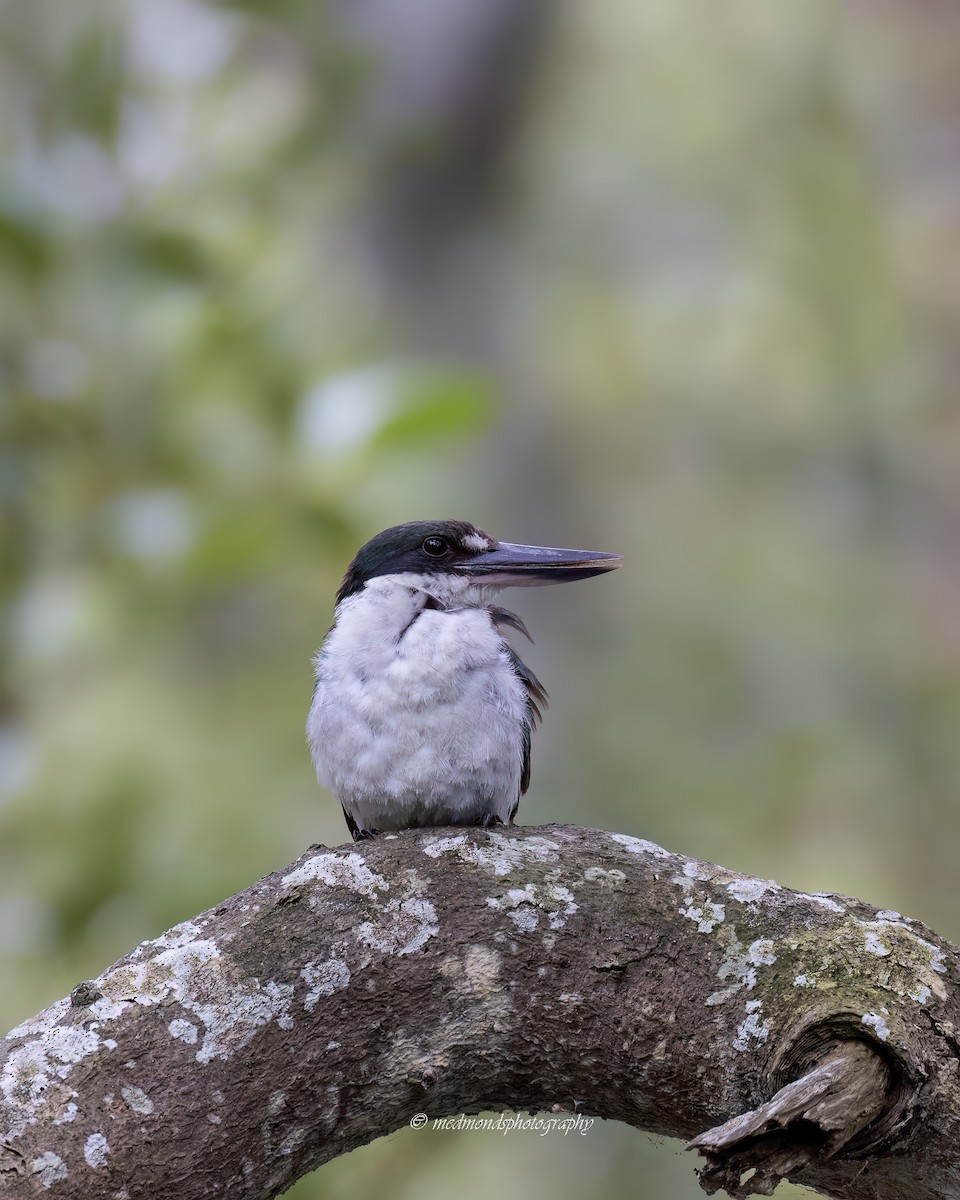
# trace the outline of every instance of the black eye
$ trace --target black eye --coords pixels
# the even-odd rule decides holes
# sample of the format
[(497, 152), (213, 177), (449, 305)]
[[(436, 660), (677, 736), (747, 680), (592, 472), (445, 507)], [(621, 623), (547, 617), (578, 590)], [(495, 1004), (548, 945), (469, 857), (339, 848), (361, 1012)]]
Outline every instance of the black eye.
[(449, 549), (449, 543), (445, 538), (437, 536), (432, 536), (425, 539), (422, 545), (422, 549), (428, 556), (436, 558), (442, 557)]

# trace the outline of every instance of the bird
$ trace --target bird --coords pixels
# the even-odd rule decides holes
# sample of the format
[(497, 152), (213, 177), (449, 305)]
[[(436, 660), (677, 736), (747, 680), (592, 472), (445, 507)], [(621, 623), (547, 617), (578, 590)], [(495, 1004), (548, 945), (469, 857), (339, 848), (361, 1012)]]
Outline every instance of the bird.
[(503, 635), (509, 628), (532, 640), (521, 618), (496, 602), (501, 589), (584, 579), (619, 567), (623, 556), (611, 553), (515, 544), (499, 541), (467, 521), (449, 518), (402, 523), (379, 532), (356, 553), (336, 594), (334, 622), (314, 659), (315, 688), (305, 730), (318, 781), (338, 798), (354, 841), (410, 827), (510, 825), (530, 781), (531, 735), (547, 703), (547, 691)]

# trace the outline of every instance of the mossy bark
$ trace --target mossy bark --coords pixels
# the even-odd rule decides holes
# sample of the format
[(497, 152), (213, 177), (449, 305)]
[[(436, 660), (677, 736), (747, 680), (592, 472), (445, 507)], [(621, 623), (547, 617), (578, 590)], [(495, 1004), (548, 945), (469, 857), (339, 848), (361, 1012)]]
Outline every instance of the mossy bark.
[(960, 1194), (960, 1090), (957, 1083), (958, 951), (917, 922), (842, 896), (806, 895), (675, 854), (628, 836), (566, 826), (494, 830), (430, 829), (390, 835), (340, 849), (313, 847), (296, 863), (145, 945), (6, 1037), (0, 1062), (0, 1195), (15, 1197), (273, 1197), (322, 1162), (409, 1123), (418, 1112), (432, 1117), (494, 1109), (568, 1110), (621, 1121), (661, 1134), (689, 1138), (762, 1105), (846, 1043), (866, 1048), (884, 1080), (872, 1120), (852, 1138), (832, 1135), (789, 1174), (799, 1182), (849, 1200), (931, 1200)]

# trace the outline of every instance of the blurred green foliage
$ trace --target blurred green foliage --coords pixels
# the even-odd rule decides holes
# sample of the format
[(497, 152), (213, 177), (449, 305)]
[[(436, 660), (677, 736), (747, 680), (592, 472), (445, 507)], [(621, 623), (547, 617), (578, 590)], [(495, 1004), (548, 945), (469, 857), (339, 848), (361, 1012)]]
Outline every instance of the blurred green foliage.
[[(629, 561), (615, 579), (516, 600), (539, 640), (532, 661), (554, 694), (521, 817), (613, 827), (801, 888), (845, 891), (925, 919), (957, 940), (955, 845), (960, 835), (960, 411), (956, 399), (960, 179), (960, 12), (947, 5), (659, 1), (562, 5), (512, 138), (497, 199), (449, 235), (447, 273), (385, 282), (362, 232), (394, 160), (371, 146), (362, 106), (375, 73), (320, 4), (16, 0), (0, 7), (0, 592), (3, 607), (0, 711), (0, 1023), (13, 1024), (140, 942), (285, 863), (311, 842), (345, 839), (339, 808), (316, 788), (302, 739), (312, 653), (325, 633), (339, 575), (361, 541), (392, 522), (428, 515), (464, 515), (506, 538), (623, 550)], [(294, 1189), (298, 1197), (446, 1195), (451, 1188), (525, 1196), (696, 1197), (691, 1161), (625, 1130), (601, 1129), (578, 1142), (405, 1132), (332, 1164)]]

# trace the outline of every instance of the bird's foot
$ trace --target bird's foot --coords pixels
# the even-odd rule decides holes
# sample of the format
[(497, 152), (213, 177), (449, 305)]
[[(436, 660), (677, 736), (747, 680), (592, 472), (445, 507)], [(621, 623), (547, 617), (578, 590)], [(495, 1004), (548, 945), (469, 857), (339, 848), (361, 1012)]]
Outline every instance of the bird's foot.
[(486, 829), (495, 826), (502, 826), (504, 823), (501, 817), (494, 813), (487, 812), (479, 816), (476, 821), (476, 824)]
[(376, 829), (355, 828), (352, 832), (354, 841), (366, 840), (378, 836), (381, 831)]

